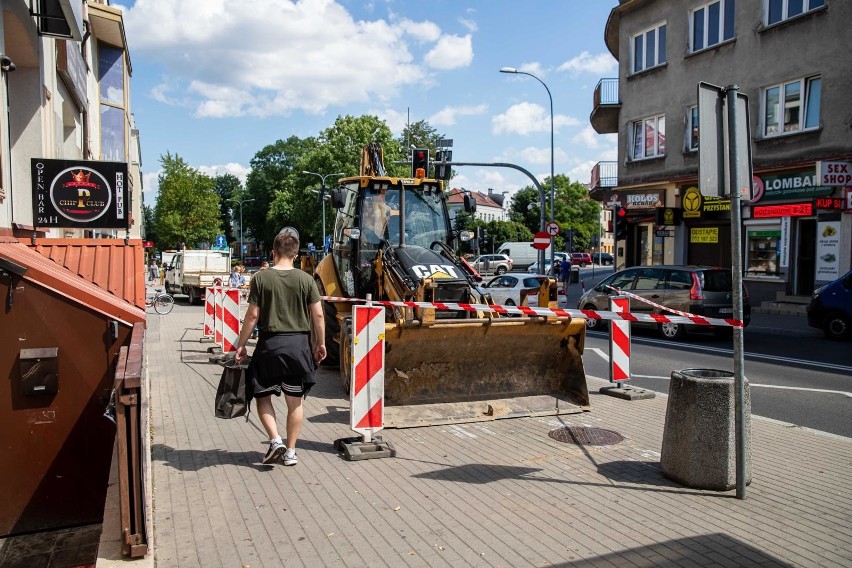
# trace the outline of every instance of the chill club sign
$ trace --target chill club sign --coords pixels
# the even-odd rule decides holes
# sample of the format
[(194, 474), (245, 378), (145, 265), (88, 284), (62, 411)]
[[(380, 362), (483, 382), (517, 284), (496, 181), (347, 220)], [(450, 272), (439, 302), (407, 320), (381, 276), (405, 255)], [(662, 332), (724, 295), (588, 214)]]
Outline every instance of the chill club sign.
[(40, 227), (91, 228), (129, 228), (129, 216), (126, 210), (128, 200), (127, 189), (128, 170), (126, 163), (97, 161), (33, 159), (31, 163), (33, 190), (33, 211), (34, 225)]

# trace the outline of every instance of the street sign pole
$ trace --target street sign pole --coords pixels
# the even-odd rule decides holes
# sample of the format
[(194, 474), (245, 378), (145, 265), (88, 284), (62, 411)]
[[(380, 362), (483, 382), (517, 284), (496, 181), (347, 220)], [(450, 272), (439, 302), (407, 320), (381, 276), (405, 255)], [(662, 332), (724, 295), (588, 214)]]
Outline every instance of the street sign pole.
[[(728, 121), (727, 137), (730, 187), (731, 229), (732, 271), (734, 310), (735, 319), (743, 321), (742, 268), (741, 223), (741, 187), (745, 184), (751, 185), (751, 179), (741, 179), (740, 172), (744, 159), (749, 153), (746, 148), (739, 148), (739, 128), (748, 131), (749, 125), (738, 125), (738, 85), (730, 85), (725, 89)], [(744, 351), (743, 328), (735, 326), (733, 339), (735, 387), (736, 437), (736, 493), (738, 499), (745, 499), (746, 472), (745, 421)]]

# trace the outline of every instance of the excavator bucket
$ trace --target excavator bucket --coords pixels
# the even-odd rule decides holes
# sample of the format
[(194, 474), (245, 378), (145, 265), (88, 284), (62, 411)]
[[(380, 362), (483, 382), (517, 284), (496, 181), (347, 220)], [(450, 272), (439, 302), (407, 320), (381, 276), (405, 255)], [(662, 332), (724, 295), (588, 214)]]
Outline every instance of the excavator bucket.
[[(386, 323), (385, 382), (385, 427), (408, 427), (491, 420), (513, 417), (583, 412), (589, 410), (589, 399), (582, 359), (586, 325), (583, 319), (523, 317), (468, 320), (446, 320), (423, 326), (416, 322), (401, 324)], [(343, 347), (344, 360), (349, 360), (348, 342), (345, 338)], [(344, 323), (346, 339), (352, 333)]]

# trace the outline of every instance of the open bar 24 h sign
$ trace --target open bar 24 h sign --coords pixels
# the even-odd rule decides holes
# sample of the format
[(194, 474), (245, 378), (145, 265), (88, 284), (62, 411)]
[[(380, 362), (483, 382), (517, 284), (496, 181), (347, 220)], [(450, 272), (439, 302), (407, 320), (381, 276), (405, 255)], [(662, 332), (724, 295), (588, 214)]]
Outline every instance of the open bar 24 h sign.
[(125, 162), (116, 162), (76, 160), (31, 159), (33, 199), (33, 218), (35, 227), (129, 229), (128, 197), (128, 168)]

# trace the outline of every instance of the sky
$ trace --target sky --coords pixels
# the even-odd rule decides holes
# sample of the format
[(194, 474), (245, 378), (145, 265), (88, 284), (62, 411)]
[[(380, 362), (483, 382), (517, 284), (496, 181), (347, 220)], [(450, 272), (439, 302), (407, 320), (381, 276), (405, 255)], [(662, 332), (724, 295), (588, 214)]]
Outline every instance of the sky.
[[(178, 155), (191, 166), (210, 175), (232, 173), (244, 181), (255, 153), (278, 140), (316, 136), (342, 115), (377, 115), (398, 137), (407, 121), (425, 120), (452, 143), (454, 162), (509, 162), (526, 168), (541, 181), (550, 175), (551, 137), (550, 99), (544, 85), (530, 76), (499, 73), (504, 66), (536, 75), (550, 91), (553, 106), (554, 172), (586, 184), (597, 161), (617, 159), (617, 135), (597, 135), (589, 124), (595, 86), (601, 78), (617, 77), (617, 63), (604, 44), (604, 25), (617, 0), (417, 0), (119, 0), (110, 4), (123, 10), (131, 67), (131, 104), (141, 139), (144, 203), (154, 206), (161, 155)], [(449, 185), (477, 191), (513, 192), (532, 184), (524, 174), (508, 168), (461, 166)]]

